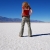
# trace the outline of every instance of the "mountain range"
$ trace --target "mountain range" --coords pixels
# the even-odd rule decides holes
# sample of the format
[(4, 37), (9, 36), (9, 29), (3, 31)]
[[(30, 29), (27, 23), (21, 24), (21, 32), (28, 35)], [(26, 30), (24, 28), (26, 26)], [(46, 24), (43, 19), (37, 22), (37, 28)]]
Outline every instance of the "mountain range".
[[(0, 16), (0, 22), (21, 22), (22, 20), (23, 19), (15, 18), (9, 18)], [(34, 20), (29, 20), (32, 22), (42, 22), (44, 21)]]

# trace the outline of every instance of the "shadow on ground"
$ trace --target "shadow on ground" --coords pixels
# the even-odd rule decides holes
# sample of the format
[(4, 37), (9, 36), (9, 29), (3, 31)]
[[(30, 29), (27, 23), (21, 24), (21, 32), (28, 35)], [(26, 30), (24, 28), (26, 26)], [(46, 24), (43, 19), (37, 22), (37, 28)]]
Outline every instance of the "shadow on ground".
[[(50, 33), (46, 33), (44, 34), (40, 34), (32, 35), (32, 37), (36, 37), (41, 36), (50, 35)], [(29, 37), (27, 36), (22, 36), (25, 37)]]
[(50, 33), (45, 33), (47, 34), (40, 34), (32, 35), (32, 37), (42, 36), (49, 35), (50, 35)]

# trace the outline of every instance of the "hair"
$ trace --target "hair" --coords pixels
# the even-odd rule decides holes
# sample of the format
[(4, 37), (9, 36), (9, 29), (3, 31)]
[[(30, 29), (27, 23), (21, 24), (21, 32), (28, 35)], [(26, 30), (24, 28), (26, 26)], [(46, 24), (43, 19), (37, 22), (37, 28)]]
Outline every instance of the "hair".
[(26, 8), (30, 8), (29, 4), (27, 3), (29, 2), (23, 2), (22, 5), (23, 6)]

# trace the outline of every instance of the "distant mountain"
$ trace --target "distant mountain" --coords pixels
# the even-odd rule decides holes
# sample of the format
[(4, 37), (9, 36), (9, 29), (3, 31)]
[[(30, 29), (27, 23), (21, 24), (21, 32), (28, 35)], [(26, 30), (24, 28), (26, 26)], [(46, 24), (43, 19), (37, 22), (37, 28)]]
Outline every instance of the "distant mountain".
[(0, 22), (21, 22), (21, 19), (17, 18), (9, 18), (0, 16)]
[[(9, 18), (0, 16), (0, 22), (21, 22), (22, 20), (23, 19), (15, 18)], [(31, 20), (31, 22), (42, 22), (44, 21), (35, 20)]]
[(35, 20), (31, 20), (31, 22), (45, 22), (43, 21)]

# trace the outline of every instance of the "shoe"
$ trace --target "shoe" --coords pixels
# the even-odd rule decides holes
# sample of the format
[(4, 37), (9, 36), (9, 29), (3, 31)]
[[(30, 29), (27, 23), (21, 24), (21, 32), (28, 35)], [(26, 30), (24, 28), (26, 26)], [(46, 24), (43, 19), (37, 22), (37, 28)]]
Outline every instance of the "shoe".
[(33, 35), (29, 36), (27, 37), (33, 37), (31, 36)]
[(22, 37), (24, 36), (19, 36)]
[(20, 36), (18, 37), (22, 37), (24, 36)]

